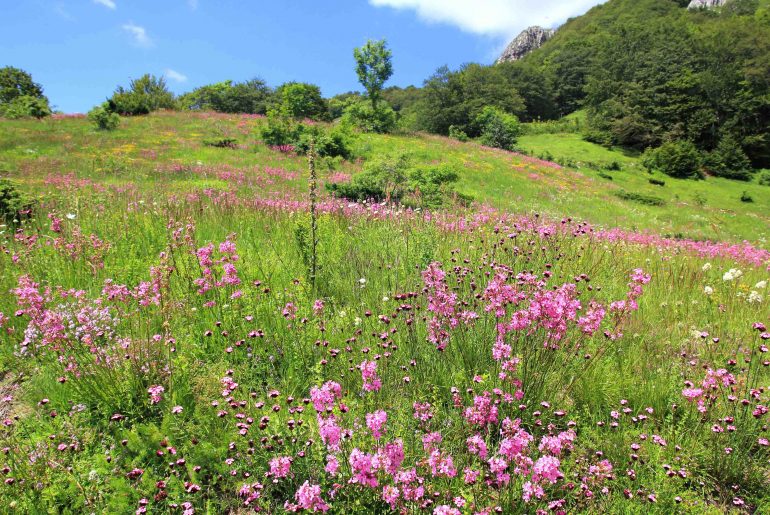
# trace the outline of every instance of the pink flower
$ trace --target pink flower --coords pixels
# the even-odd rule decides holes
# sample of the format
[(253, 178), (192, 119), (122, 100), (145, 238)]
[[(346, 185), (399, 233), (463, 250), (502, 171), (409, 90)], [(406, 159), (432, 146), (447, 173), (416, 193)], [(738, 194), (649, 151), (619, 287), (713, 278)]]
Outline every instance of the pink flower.
[(372, 433), (375, 439), (379, 440), (384, 432), (384, 427), (387, 420), (387, 413), (381, 409), (377, 411), (366, 415), (366, 422), (367, 426)]
[(324, 501), (321, 497), (321, 487), (318, 485), (312, 485), (307, 481), (305, 481), (295, 494), (295, 499), (297, 502), (299, 508), (315, 512), (325, 512), (329, 510), (329, 506)]
[(147, 390), (150, 395), (151, 404), (158, 404), (162, 400), (165, 389), (162, 385), (153, 385)]
[(379, 391), (382, 385), (380, 378), (377, 375), (377, 361), (363, 361), (360, 366), (363, 382), (363, 389), (368, 392)]
[(269, 474), (276, 479), (287, 477), (289, 475), (292, 461), (290, 457), (277, 457), (270, 460), (269, 464), (270, 470)]
[(466, 444), (470, 453), (477, 455), (482, 459), (486, 459), (488, 452), (485, 440), (478, 434), (476, 434), (466, 439)]
[(538, 483), (545, 481), (547, 481), (553, 484), (563, 477), (563, 475), (559, 469), (560, 461), (558, 458), (550, 456), (541, 456), (535, 463), (533, 467), (532, 480)]

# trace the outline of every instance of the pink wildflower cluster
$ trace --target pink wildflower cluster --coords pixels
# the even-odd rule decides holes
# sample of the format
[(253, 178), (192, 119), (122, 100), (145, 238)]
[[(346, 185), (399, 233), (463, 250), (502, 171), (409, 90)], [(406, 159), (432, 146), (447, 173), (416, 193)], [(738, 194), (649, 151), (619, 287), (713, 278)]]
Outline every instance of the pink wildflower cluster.
[[(225, 241), (219, 244), (217, 248), (212, 244), (199, 248), (196, 253), (203, 277), (195, 279), (194, 283), (198, 288), (198, 294), (203, 295), (211, 289), (237, 288), (241, 283), (235, 264), (239, 259), (234, 241), (229, 236)], [(230, 295), (231, 299), (239, 298), (242, 294), (241, 289), (235, 289)], [(213, 306), (215, 301), (206, 302), (207, 307)]]

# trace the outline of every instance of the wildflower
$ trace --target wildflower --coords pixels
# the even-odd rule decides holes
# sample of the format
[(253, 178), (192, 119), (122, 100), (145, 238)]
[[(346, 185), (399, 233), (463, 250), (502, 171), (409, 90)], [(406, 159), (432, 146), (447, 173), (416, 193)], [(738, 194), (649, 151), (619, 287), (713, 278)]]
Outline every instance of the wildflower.
[(365, 288), (367, 281), (365, 278), (360, 278), (358, 281), (360, 289), (361, 288)]
[(177, 414), (182, 413), (183, 409), (183, 407), (181, 406), (174, 406), (171, 411), (172, 411), (173, 414)]
[(287, 477), (289, 474), (292, 460), (288, 457), (277, 457), (272, 459), (271, 459), (269, 463), (270, 469), (269, 475), (273, 476), (276, 479)]
[(367, 426), (372, 433), (375, 439), (379, 440), (384, 432), (384, 426), (387, 420), (387, 413), (381, 409), (377, 411), (366, 415), (366, 422)]
[(331, 455), (327, 455), (327, 462), (325, 467), (325, 471), (329, 474), (333, 476), (337, 474), (340, 465), (338, 460), (335, 456)]
[(547, 481), (553, 484), (563, 477), (563, 475), (559, 469), (560, 461), (558, 458), (550, 456), (542, 456), (534, 463), (532, 477), (535, 482)]
[(763, 299), (762, 295), (757, 292), (757, 291), (752, 290), (749, 294), (747, 298), (747, 302), (750, 304), (756, 304), (761, 303)]
[(767, 286), (767, 281), (764, 280), (759, 282), (754, 286), (757, 289), (765, 289)]
[(321, 487), (318, 485), (311, 485), (309, 481), (305, 481), (296, 492), (295, 496), (298, 506), (298, 508), (315, 512), (325, 512), (329, 510), (329, 506), (324, 501), (321, 497)]
[(76, 218), (76, 214), (72, 213), (68, 213), (65, 215), (68, 220), (74, 220)]
[(377, 375), (377, 361), (363, 361), (360, 366), (363, 382), (363, 389), (368, 392), (379, 391), (382, 385), (380, 378)]
[(723, 281), (727, 282), (735, 280), (739, 278), (743, 275), (742, 271), (738, 269), (731, 269), (724, 273), (723, 277)]
[(709, 286), (705, 286), (704, 289), (704, 294), (709, 296), (713, 294), (714, 293), (714, 289), (713, 288)]
[(702, 266), (702, 270), (705, 272), (710, 270), (712, 267), (711, 263), (707, 262)]
[(153, 385), (147, 390), (150, 395), (151, 404), (158, 404), (162, 399), (163, 395), (162, 395), (165, 391), (164, 387), (160, 385)]
[(470, 453), (477, 455), (482, 459), (486, 459), (488, 452), (485, 440), (478, 434), (476, 434), (466, 439), (466, 444)]

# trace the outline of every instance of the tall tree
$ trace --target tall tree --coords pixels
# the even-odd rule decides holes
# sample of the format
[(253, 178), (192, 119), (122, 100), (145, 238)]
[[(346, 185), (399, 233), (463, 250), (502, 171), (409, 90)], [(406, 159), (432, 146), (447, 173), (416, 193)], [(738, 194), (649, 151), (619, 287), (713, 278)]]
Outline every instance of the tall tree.
[(372, 104), (372, 108), (376, 110), (384, 84), (393, 75), (392, 56), (392, 52), (387, 48), (387, 44), (385, 40), (375, 41), (370, 40), (362, 47), (354, 49), (354, 56), (356, 63), (356, 71), (359, 81), (366, 90), (369, 98)]

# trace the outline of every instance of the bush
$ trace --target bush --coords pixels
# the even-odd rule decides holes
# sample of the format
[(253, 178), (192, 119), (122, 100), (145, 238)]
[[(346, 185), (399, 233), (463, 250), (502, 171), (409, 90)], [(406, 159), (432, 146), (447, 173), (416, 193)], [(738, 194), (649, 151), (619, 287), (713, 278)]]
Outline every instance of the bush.
[(693, 143), (685, 140), (668, 142), (655, 149), (648, 148), (642, 156), (642, 164), (649, 170), (656, 170), (672, 177), (681, 178), (702, 178), (701, 166), (702, 162), (702, 158), (700, 153)]
[(108, 101), (109, 111), (128, 116), (148, 114), (153, 111), (160, 109), (173, 109), (177, 106), (173, 93), (168, 90), (164, 77), (156, 77), (150, 74), (146, 74), (138, 79), (131, 81), (128, 89), (119, 86)]
[(349, 183), (327, 183), (326, 187), (335, 196), (357, 201), (371, 200), (397, 202), (410, 207), (431, 208), (439, 207), (451, 199), (457, 200), (466, 205), (470, 203), (471, 198), (457, 193), (452, 186), (458, 179), (458, 174), (447, 165), (410, 168), (408, 158), (404, 155), (395, 158), (387, 157), (368, 162), (361, 173), (354, 175)]
[(33, 201), (26, 195), (18, 189), (18, 185), (14, 182), (8, 179), (0, 178), (0, 220), (7, 224), (13, 225), (23, 216), (24, 212), (32, 209)]
[(484, 145), (509, 150), (513, 150), (518, 136), (521, 131), (521, 126), (516, 116), (507, 113), (495, 107), (487, 106), (482, 111), (476, 118), (476, 123), (481, 127), (481, 140)]
[(624, 200), (628, 200), (651, 206), (661, 206), (665, 205), (665, 201), (661, 198), (657, 197), (633, 192), (629, 192), (622, 190), (614, 193), (616, 196)]
[(352, 125), (365, 132), (376, 133), (389, 133), (393, 131), (397, 124), (397, 115), (389, 105), (383, 101), (379, 102), (376, 108), (372, 107), (371, 103), (363, 100), (353, 103), (346, 108), (343, 117), (343, 122)]
[(39, 119), (52, 115), (47, 99), (34, 97), (32, 96), (24, 95), (15, 98), (6, 104), (0, 106), (0, 115), (7, 118), (12, 119), (26, 118), (31, 117)]
[(120, 118), (118, 114), (110, 111), (108, 105), (103, 104), (92, 109), (88, 114), (89, 120), (100, 130), (112, 131), (118, 127), (120, 123)]
[(744, 191), (741, 196), (740, 198), (741, 202), (748, 203), (752, 203), (754, 202), (753, 198), (748, 192)]
[(273, 91), (260, 79), (253, 79), (245, 82), (233, 84), (230, 80), (200, 87), (180, 97), (179, 102), (180, 108), (194, 110), (210, 110), (227, 113), (265, 114), (272, 99)]
[(657, 179), (652, 178), (647, 181), (650, 183), (650, 184), (660, 186), (665, 186), (665, 181), (664, 181)]
[(294, 145), (298, 141), (302, 131), (302, 126), (289, 117), (283, 116), (278, 112), (274, 110), (269, 113), (267, 121), (259, 130), (263, 143), (269, 146), (277, 146)]
[(770, 171), (765, 171), (759, 176), (758, 183), (761, 185), (766, 186), (770, 186)]
[(614, 179), (612, 175), (608, 174), (605, 172), (600, 172), (598, 173), (599, 177), (603, 178), (607, 180), (613, 181)]
[(321, 157), (340, 157), (344, 159), (350, 159), (352, 156), (352, 135), (341, 127), (336, 127), (330, 130), (325, 130), (320, 127), (317, 126), (313, 127), (306, 127), (302, 130), (298, 140), (295, 145), (295, 149), (298, 153), (305, 154), (309, 151), (311, 139), (315, 139), (315, 147), (317, 155)]
[(466, 133), (462, 129), (452, 124), (449, 128), (448, 133), (449, 137), (457, 140), (465, 143), (469, 139)]
[(707, 156), (705, 164), (708, 171), (716, 176), (732, 179), (746, 181), (750, 180), (753, 172), (750, 161), (740, 145), (733, 137), (727, 135), (721, 139), (717, 147)]
[(328, 116), (328, 107), (321, 94), (320, 88), (313, 84), (293, 82), (289, 82), (280, 86), (276, 91), (276, 99), (279, 103), (278, 108), (284, 116), (288, 116), (297, 119), (302, 119), (307, 118), (315, 120), (325, 120)]

